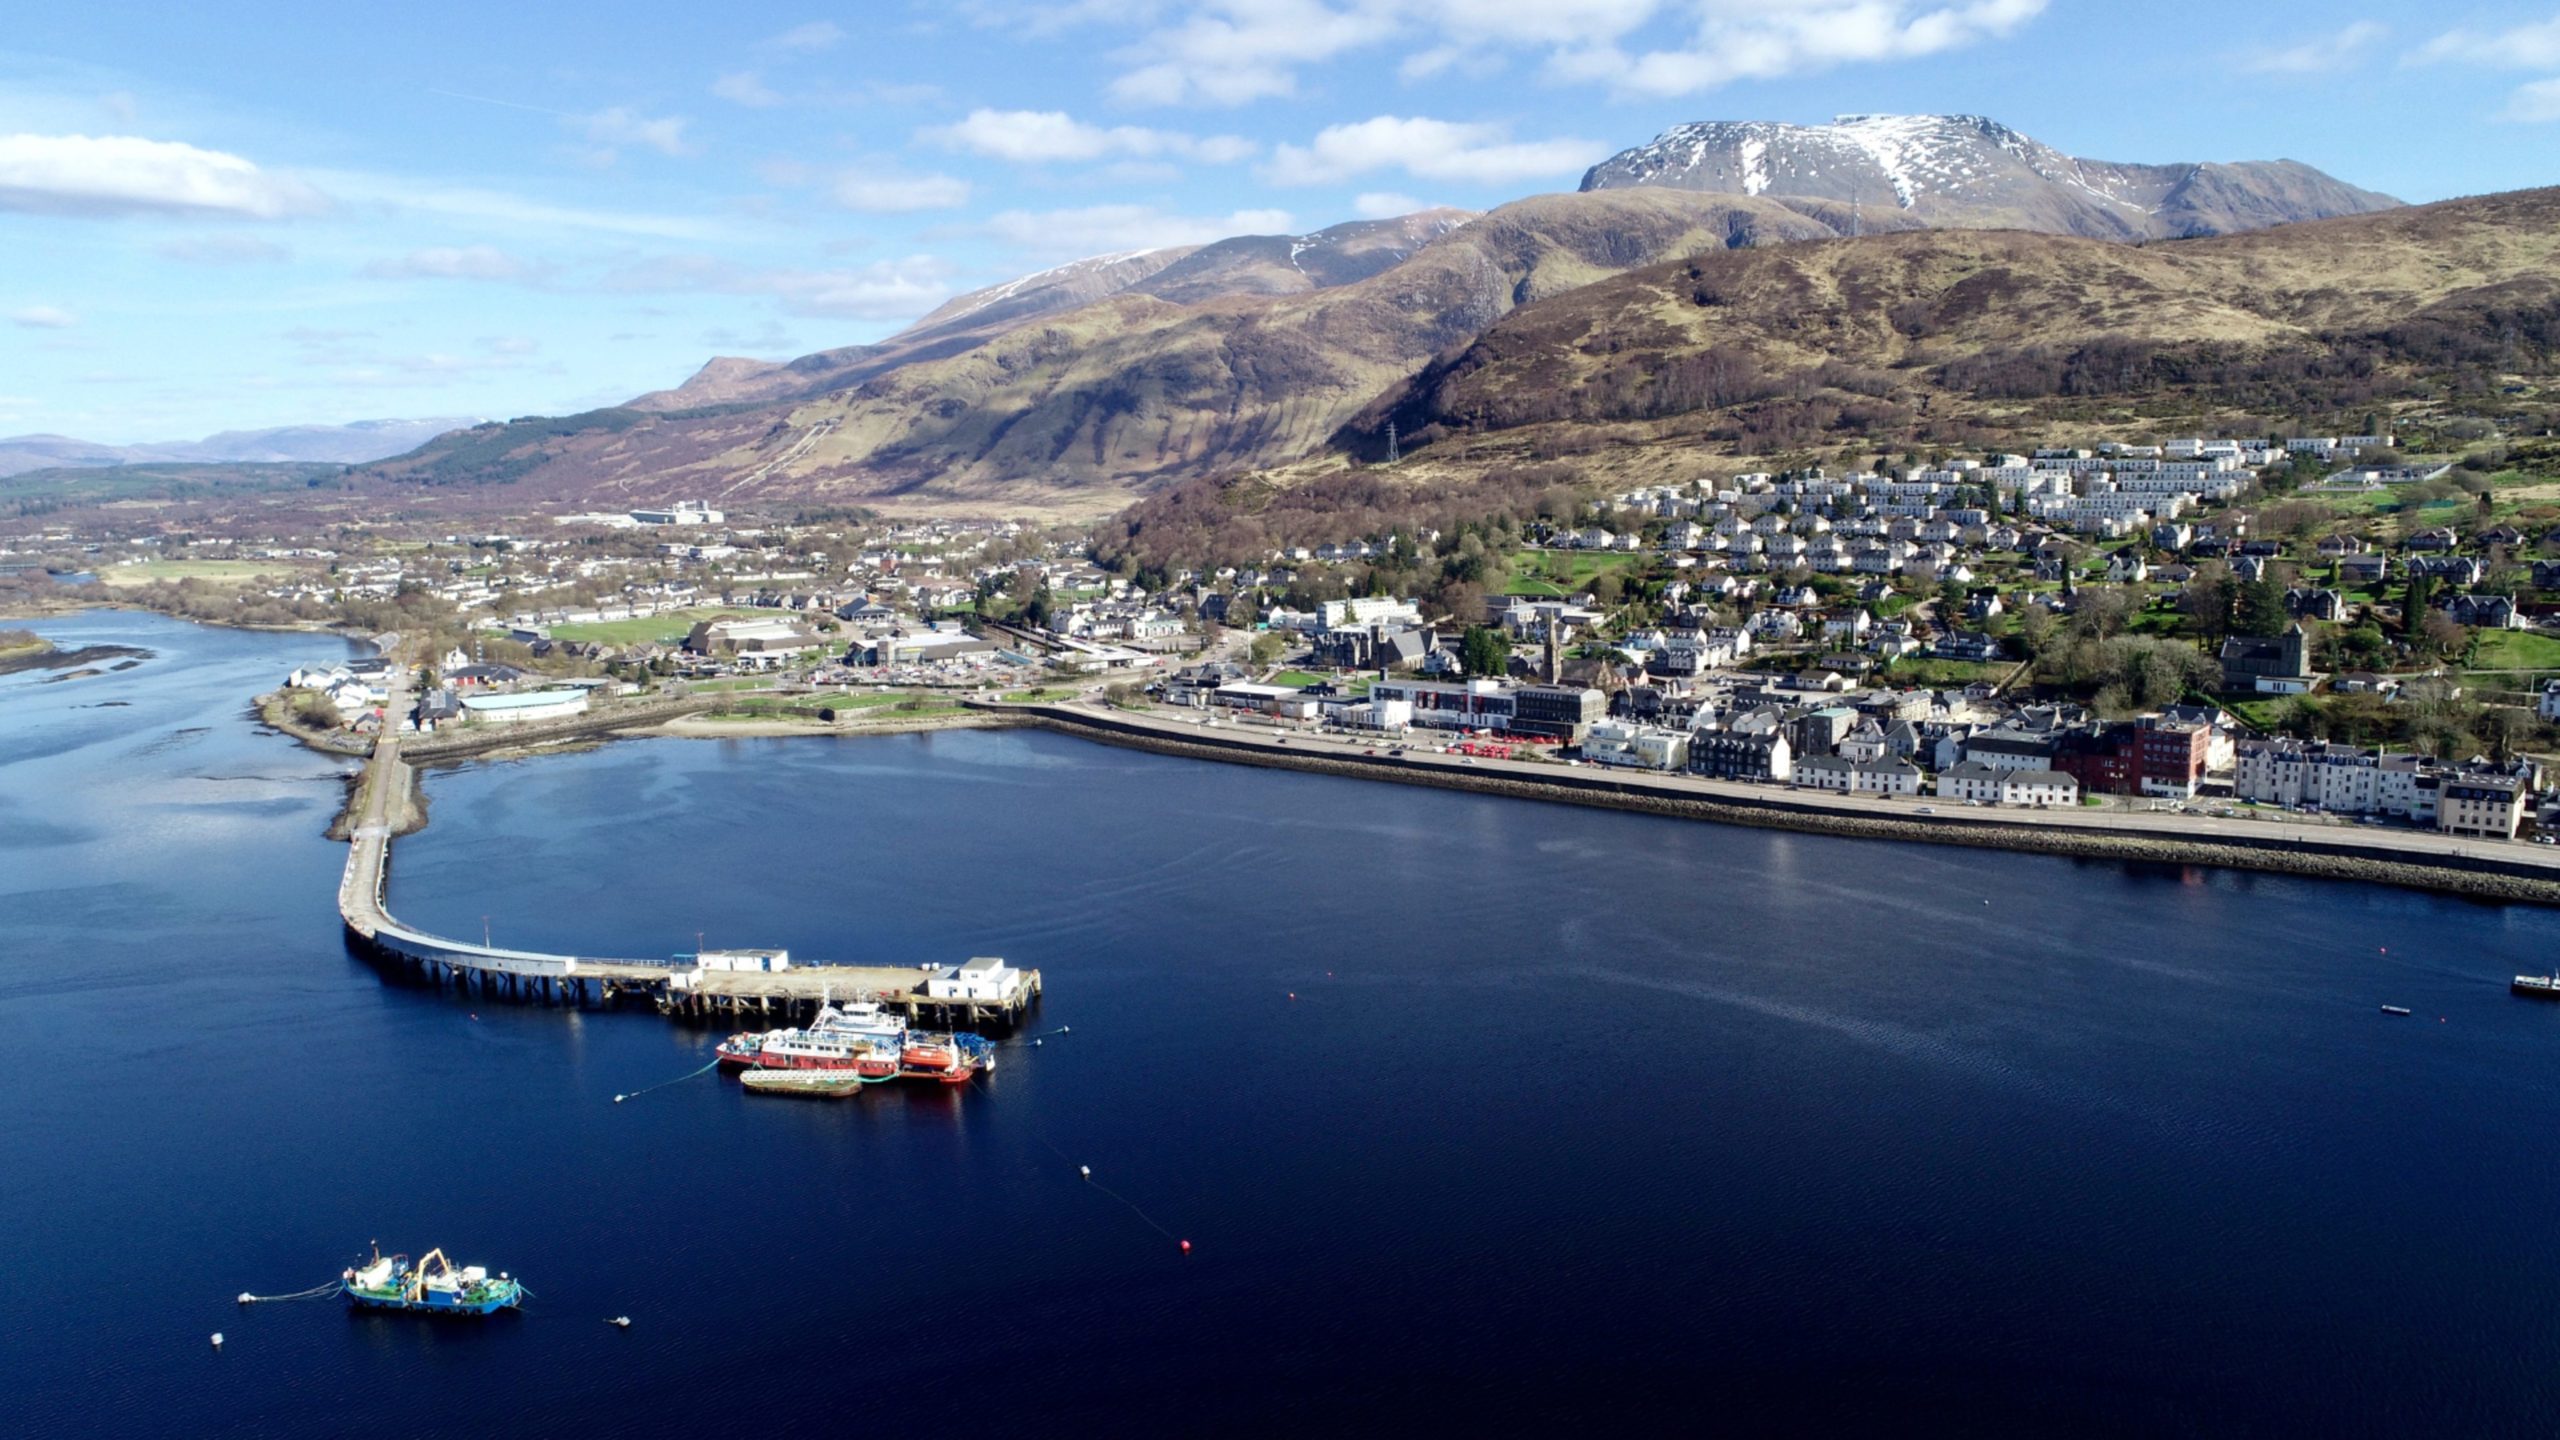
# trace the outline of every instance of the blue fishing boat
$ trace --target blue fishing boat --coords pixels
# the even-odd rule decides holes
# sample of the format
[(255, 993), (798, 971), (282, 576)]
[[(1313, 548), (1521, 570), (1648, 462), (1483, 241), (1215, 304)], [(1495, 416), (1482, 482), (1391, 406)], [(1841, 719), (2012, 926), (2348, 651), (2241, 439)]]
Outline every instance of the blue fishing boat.
[(527, 1294), (522, 1284), (502, 1272), (494, 1277), (482, 1266), (454, 1267), (440, 1249), (432, 1250), (413, 1266), (406, 1255), (383, 1256), (377, 1248), (367, 1263), (346, 1269), (342, 1277), (342, 1291), (354, 1308), (481, 1316), (518, 1306)]

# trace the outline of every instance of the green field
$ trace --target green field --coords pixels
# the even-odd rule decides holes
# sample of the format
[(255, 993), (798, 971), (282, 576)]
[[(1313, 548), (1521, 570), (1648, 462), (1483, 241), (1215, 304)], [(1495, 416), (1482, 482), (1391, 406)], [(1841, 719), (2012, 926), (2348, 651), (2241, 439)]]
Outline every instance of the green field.
[(1892, 684), (1919, 687), (1960, 687), (1981, 680), (1998, 680), (2015, 667), (2014, 662), (1973, 662), (1928, 658), (1906, 658), (1895, 661), (1884, 673)]
[(1270, 684), (1300, 688), (1320, 683), (1323, 678), (1310, 672), (1292, 669), (1280, 672), (1271, 678)]
[(1525, 551), (1515, 557), (1513, 573), (1503, 593), (1541, 598), (1561, 598), (1587, 587), (1601, 573), (1640, 566), (1649, 557), (1636, 553)]
[(2468, 668), (2475, 670), (2560, 670), (2560, 639), (2533, 633), (2510, 631), (2484, 631), (2478, 637), (2475, 652)]
[(648, 642), (670, 643), (682, 640), (696, 622), (723, 616), (738, 616), (749, 612), (732, 607), (692, 609), (624, 620), (560, 625), (551, 628), (552, 639), (625, 645)]

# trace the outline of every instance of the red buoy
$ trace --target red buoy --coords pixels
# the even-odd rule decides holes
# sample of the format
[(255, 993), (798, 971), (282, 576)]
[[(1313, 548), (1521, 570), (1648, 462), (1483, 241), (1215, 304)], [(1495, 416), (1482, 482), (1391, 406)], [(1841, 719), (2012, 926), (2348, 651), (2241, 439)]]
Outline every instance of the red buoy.
[(1189, 1253), (1191, 1249), (1191, 1242), (1186, 1239), (1179, 1241), (1180, 1250), (1184, 1253)]

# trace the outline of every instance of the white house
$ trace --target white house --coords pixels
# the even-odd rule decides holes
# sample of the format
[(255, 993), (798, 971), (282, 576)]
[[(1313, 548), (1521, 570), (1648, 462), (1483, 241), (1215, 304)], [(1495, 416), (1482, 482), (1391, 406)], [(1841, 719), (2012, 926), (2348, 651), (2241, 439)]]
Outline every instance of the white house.
[(973, 957), (962, 964), (945, 970), (927, 981), (927, 998), (939, 1000), (965, 1000), (1006, 1001), (1022, 983), (1022, 972), (999, 957)]

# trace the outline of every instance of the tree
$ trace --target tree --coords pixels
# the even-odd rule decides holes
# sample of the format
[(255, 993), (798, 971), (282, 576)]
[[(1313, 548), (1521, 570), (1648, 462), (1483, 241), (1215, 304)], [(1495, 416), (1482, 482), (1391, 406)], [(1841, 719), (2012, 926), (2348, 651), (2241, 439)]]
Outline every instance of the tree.
[(1256, 666), (1268, 666), (1277, 662), (1288, 648), (1286, 638), (1279, 632), (1267, 631), (1255, 636), (1251, 644), (1249, 653), (1252, 661)]
[(2403, 639), (2416, 640), (2421, 634), (2424, 617), (2431, 613), (2430, 604), (2435, 587), (2435, 577), (2428, 575), (2415, 575), (2410, 578), (2405, 589), (2402, 606), (2401, 632)]
[(2420, 640), (2443, 655), (2450, 656), (2459, 652), (2469, 643), (2470, 632), (2444, 610), (2431, 608), (2423, 612), (2418, 633)]
[(2215, 559), (2199, 565), (2194, 576), (2182, 589), (2178, 602), (2190, 629), (2210, 642), (2218, 642), (2232, 631), (2236, 616), (2239, 587), (2229, 565)]
[(2051, 643), (2057, 627), (2051, 611), (2041, 604), (2027, 603), (2017, 612), (2014, 629), (2014, 637), (2024, 657), (2030, 660), (2039, 658)]
[(1465, 631), (1461, 642), (1460, 657), (1468, 674), (1474, 676), (1499, 676), (1506, 672), (1511, 646), (1508, 635), (1500, 629), (1481, 625), (1471, 625)]
[(2286, 606), (2283, 587), (2272, 576), (2263, 575), (2239, 588), (2234, 625), (2239, 634), (2256, 637), (2270, 637), (2282, 634), (2290, 626), (2291, 618)]
[(2075, 596), (2071, 608), (2073, 627), (2076, 631), (2104, 640), (2120, 632), (2135, 612), (2138, 605), (2133, 593), (2121, 586), (2106, 585), (2079, 591)]

